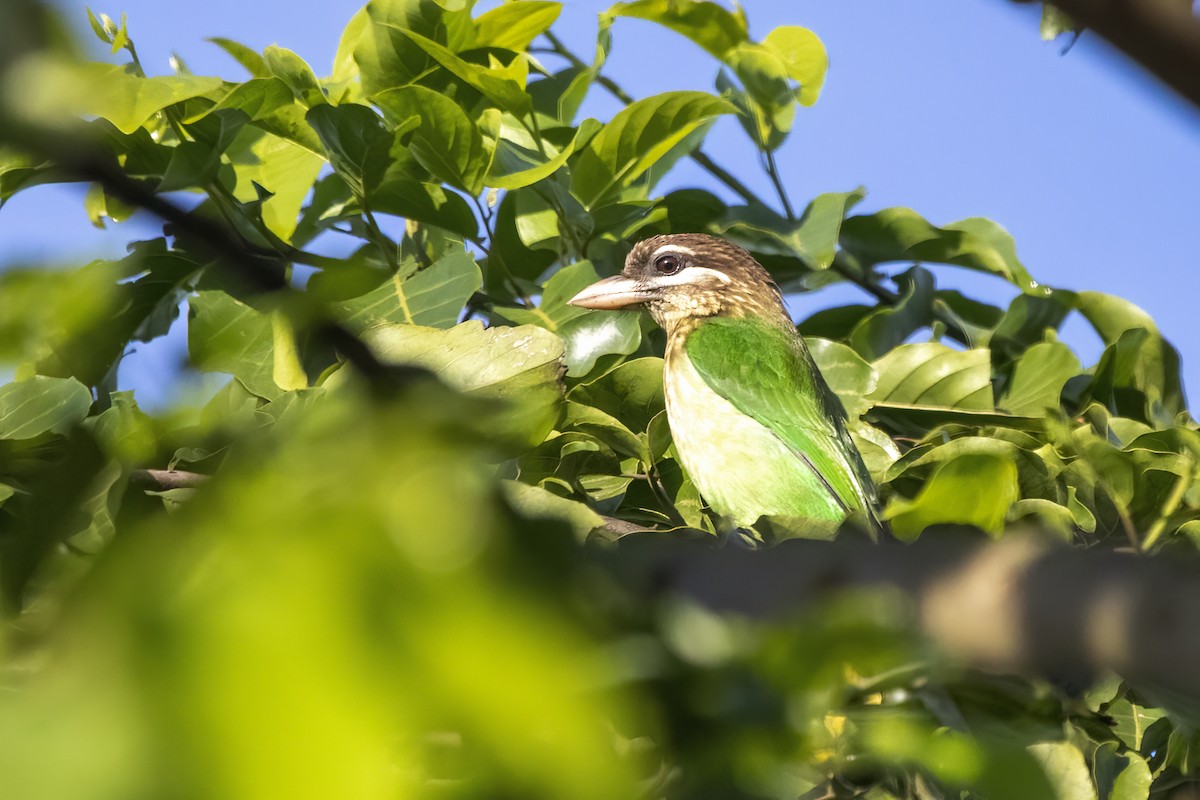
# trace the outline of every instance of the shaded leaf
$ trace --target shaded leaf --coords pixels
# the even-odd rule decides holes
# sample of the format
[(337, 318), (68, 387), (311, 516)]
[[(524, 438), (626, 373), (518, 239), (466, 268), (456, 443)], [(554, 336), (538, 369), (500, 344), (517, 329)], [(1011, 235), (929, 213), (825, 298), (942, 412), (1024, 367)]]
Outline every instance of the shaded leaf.
[(1017, 362), (1002, 400), (999, 404), (1004, 410), (1020, 415), (1037, 415), (1059, 406), (1059, 397), (1066, 382), (1081, 371), (1081, 364), (1069, 347), (1059, 342), (1042, 342), (1029, 348)]
[(1002, 532), (1006, 515), (1011, 505), (1018, 499), (1017, 470), (1011, 461), (996, 456), (983, 454), (966, 454), (947, 462), (938, 468), (913, 500), (897, 499), (888, 505), (883, 515), (890, 523), (895, 536), (904, 540), (913, 540), (927, 527), (937, 524), (954, 524), (971, 525), (993, 534)]
[(92, 404), (92, 393), (81, 383), (73, 379), (35, 376), (0, 386), (0, 439), (28, 439), (47, 432), (65, 433), (85, 419)]
[(495, 423), (496, 435), (509, 447), (523, 449), (543, 441), (558, 419), (562, 403), (561, 377), (563, 349), (562, 341), (549, 331), (531, 326), (484, 328), (480, 322), (470, 321), (445, 330), (409, 325), (382, 325), (371, 328), (365, 333), (366, 340), (378, 357), (388, 363), (417, 365), (429, 369), (450, 386), (473, 395), (503, 402), (503, 409)]
[(429, 267), (403, 277), (395, 275), (367, 294), (342, 304), (347, 321), (355, 327), (364, 328), (379, 322), (403, 323), (448, 329), (456, 324), (467, 301), (481, 286), (482, 276), (478, 266), (470, 253), (460, 251), (443, 257)]

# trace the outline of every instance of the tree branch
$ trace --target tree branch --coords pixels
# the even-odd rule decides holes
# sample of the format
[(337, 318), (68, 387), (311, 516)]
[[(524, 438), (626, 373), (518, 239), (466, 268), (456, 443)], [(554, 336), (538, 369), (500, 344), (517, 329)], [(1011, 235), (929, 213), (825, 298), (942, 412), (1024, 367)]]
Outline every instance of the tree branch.
[(635, 590), (653, 596), (685, 596), (713, 609), (759, 619), (784, 618), (808, 611), (846, 591), (885, 588), (900, 591), (909, 598), (912, 623), (952, 657), (982, 668), (1035, 674), (1083, 684), (1100, 671), (1111, 670), (1147, 691), (1172, 691), (1200, 701), (1200, 630), (1193, 623), (1200, 615), (1200, 563), (1106, 551), (1081, 551), (1052, 545), (1042, 538), (1011, 536), (997, 543), (983, 544), (960, 537), (927, 536), (907, 546), (792, 540), (765, 551), (724, 550), (667, 540), (655, 533), (656, 540), (618, 551), (618, 574), (637, 576)]
[(1191, 3), (1171, 2), (1167, 0), (1054, 0), (1053, 4), (1082, 26), (1093, 30), (1161, 80), (1196, 107), (1200, 109), (1200, 21), (1193, 15)]

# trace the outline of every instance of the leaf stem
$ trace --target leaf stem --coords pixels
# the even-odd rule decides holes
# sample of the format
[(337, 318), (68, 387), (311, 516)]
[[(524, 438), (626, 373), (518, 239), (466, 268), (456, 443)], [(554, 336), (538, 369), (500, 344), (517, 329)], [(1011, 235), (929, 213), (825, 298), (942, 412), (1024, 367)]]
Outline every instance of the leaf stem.
[(1169, 518), (1177, 510), (1194, 478), (1195, 469), (1191, 466), (1184, 475), (1179, 476), (1164, 504), (1159, 516), (1147, 532), (1146, 536), (1140, 548), (1144, 551), (1148, 551), (1153, 547), (1164, 532)]
[(795, 223), (797, 219), (786, 190), (781, 178), (773, 150), (765, 149), (765, 156), (766, 170), (774, 186), (785, 216), (789, 222)]

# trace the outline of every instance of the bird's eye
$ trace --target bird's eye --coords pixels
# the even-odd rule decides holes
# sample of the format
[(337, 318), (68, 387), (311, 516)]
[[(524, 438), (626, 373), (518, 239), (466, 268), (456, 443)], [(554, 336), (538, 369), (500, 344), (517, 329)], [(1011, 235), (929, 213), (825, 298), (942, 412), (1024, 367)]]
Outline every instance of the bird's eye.
[(678, 256), (670, 254), (664, 254), (655, 259), (654, 263), (654, 267), (660, 274), (667, 275), (672, 275), (678, 273), (682, 266), (682, 263)]

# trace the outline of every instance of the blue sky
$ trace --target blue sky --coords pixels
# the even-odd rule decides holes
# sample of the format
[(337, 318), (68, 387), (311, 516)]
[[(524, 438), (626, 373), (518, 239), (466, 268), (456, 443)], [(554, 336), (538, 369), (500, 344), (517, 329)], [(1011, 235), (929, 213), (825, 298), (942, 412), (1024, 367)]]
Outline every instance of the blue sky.
[[(781, 171), (797, 206), (822, 192), (865, 186), (869, 193), (859, 211), (907, 205), (939, 225), (968, 216), (993, 217), (1014, 235), (1021, 260), (1041, 283), (1073, 289), (1091, 289), (1122, 295), (1149, 311), (1183, 355), (1186, 387), (1200, 386), (1200, 343), (1192, 332), (1198, 268), (1194, 235), (1200, 215), (1200, 117), (1095, 37), (1086, 35), (1063, 57), (1061, 43), (1045, 44), (1038, 37), (1036, 8), (997, 0), (809, 0), (803, 3), (745, 0), (752, 35), (759, 38), (779, 24), (809, 26), (824, 39), (832, 62), (820, 103), (799, 113), (792, 138), (779, 154)], [(135, 0), (108, 7), (101, 0), (92, 8), (116, 17), (125, 10), (142, 59), (151, 71), (167, 72), (170, 52), (178, 52), (195, 72), (242, 79), (241, 69), (204, 37), (228, 35), (258, 49), (276, 42), (306, 57), (319, 74), (327, 73), (342, 27), (361, 3), (337, 0), (302, 5), (281, 0), (209, 0), (198, 4)], [(67, 263), (123, 253), (124, 242), (158, 232), (151, 219), (94, 231), (83, 214), (81, 190), (41, 186), (14, 199), (0, 213), (0, 265), (39, 260)], [(607, 73), (637, 97), (672, 89), (711, 89), (716, 66), (711, 58), (682, 38), (640, 20), (619, 20)], [(771, 189), (736, 123), (721, 122), (705, 149), (766, 198)], [(156, 378), (180, 358), (180, 339), (136, 355), (121, 376), (153, 404)], [(557, 32), (582, 55), (593, 48), (596, 14), (609, 3), (568, 0)], [(998, 281), (951, 268), (936, 268), (940, 283), (1001, 304), (1013, 293)], [(800, 298), (792, 305), (798, 317), (832, 303), (862, 300), (854, 288), (843, 287)], [(1095, 361), (1100, 345), (1077, 318), (1063, 332), (1087, 364)], [(718, 188), (704, 172), (685, 163), (670, 183)], [(57, 5), (86, 33), (84, 2), (58, 0)], [(584, 113), (609, 116), (616, 104), (599, 98)]]

